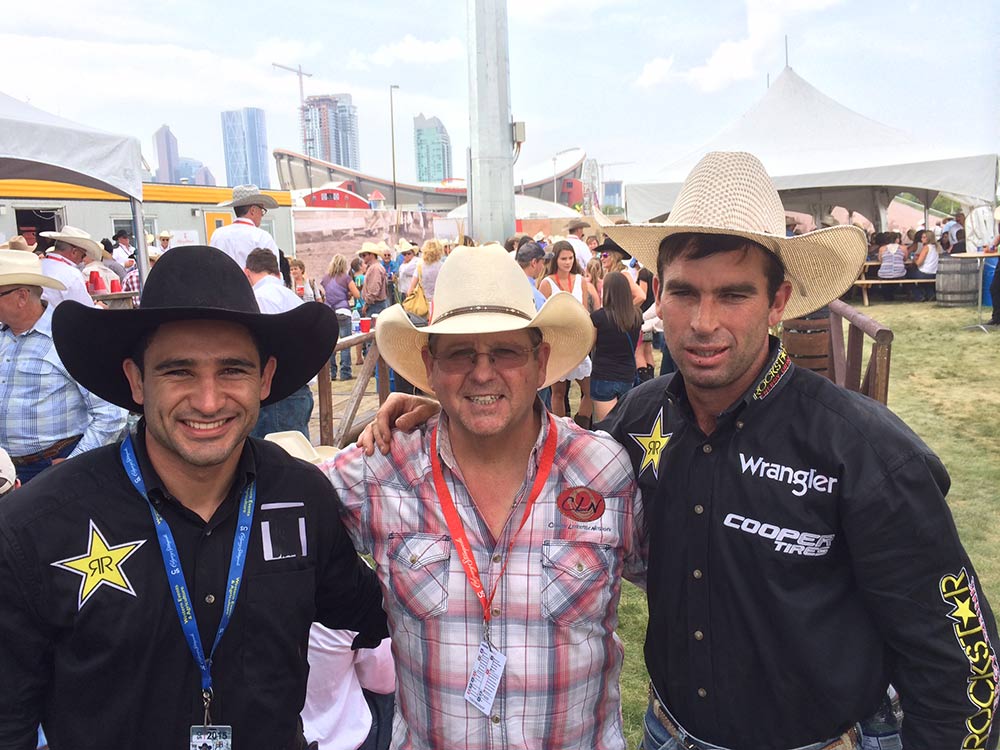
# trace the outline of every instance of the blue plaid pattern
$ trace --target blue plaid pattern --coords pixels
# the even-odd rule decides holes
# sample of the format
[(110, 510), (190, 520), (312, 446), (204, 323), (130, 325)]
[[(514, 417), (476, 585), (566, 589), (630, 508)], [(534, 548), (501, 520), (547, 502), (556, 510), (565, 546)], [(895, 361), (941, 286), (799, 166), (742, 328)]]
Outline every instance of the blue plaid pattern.
[(0, 331), (0, 411), (3, 415), (0, 425), (0, 444), (11, 456), (23, 456), (43, 450), (58, 441), (74, 435), (84, 435), (70, 457), (115, 441), (125, 426), (127, 411), (103, 400), (83, 388), (68, 374), (55, 349), (51, 330), (53, 305), (49, 305), (34, 327), (17, 336), (5, 324)]

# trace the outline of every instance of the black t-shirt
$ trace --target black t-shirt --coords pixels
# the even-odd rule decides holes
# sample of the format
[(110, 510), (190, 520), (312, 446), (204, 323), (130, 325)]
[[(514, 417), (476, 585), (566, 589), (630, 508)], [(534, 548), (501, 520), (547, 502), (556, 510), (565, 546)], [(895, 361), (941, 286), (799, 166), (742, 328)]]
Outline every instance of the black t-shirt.
[(639, 270), (637, 280), (639, 282), (645, 282), (647, 285), (646, 297), (641, 306), (642, 312), (645, 312), (654, 303), (653, 282), (653, 273), (647, 268), (644, 267)]
[(629, 332), (622, 332), (611, 322), (603, 308), (590, 314), (597, 331), (596, 340), (593, 356), (592, 378), (603, 380), (629, 382), (634, 380), (636, 371), (634, 351), (641, 333), (641, 325), (637, 325)]

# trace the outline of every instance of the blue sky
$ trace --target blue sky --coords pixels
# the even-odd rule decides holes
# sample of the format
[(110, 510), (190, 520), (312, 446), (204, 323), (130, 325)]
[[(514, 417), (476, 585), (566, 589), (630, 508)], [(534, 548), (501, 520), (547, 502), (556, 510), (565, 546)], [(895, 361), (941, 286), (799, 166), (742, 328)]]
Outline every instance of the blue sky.
[[(601, 162), (631, 162), (605, 169), (605, 178), (652, 179), (661, 167), (706, 141), (754, 103), (783, 68), (787, 33), (792, 68), (821, 91), (864, 115), (968, 154), (1000, 151), (1000, 4), (992, 0), (967, 0), (957, 7), (927, 0), (700, 0), (509, 0), (512, 116), (527, 123), (527, 140), (520, 159), (523, 165), (549, 162), (555, 152), (578, 145)], [(297, 77), (272, 68), (271, 62), (300, 65), (314, 76), (306, 80), (306, 94), (351, 92), (358, 107), (362, 170), (388, 176), (390, 171), (389, 84), (401, 86), (395, 94), (397, 162), (400, 180), (414, 179), (412, 118), (419, 113), (438, 116), (450, 131), (457, 170), (464, 170), (468, 125), (465, 1), (449, 0), (284, 3), (104, 0), (51, 0), (5, 7), (3, 27), (20, 33), (0, 33), (5, 59), (0, 91), (79, 122), (140, 138), (147, 161), (156, 169), (151, 133), (166, 122), (178, 138), (181, 155), (201, 159), (224, 182), (220, 111), (254, 105), (267, 112), (269, 147), (300, 150)]]

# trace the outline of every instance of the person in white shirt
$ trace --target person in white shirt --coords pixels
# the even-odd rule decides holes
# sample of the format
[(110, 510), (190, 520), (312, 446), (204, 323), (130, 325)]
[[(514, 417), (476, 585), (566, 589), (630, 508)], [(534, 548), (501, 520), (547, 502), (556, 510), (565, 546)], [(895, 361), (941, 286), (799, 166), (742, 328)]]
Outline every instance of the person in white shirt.
[[(281, 277), (277, 258), (268, 248), (255, 248), (248, 253), (244, 267), (244, 272), (252, 286), (260, 311), (266, 314), (275, 314), (288, 311), (304, 303), (293, 291), (285, 286)], [(309, 436), (309, 424), (314, 404), (310, 386), (306, 384), (286, 398), (261, 408), (257, 423), (251, 435), (262, 439), (270, 433), (294, 430)], [(288, 331), (290, 336), (298, 332)]]
[[(314, 622), (309, 633), (308, 659), (310, 668), (304, 705), (301, 714), (306, 741), (317, 745), (322, 750), (386, 750), (391, 736), (396, 682), (390, 641), (387, 637), (374, 649), (351, 649), (355, 631), (331, 629)], [(315, 465), (334, 457), (338, 450), (329, 446), (313, 447), (303, 434), (289, 431), (268, 434), (265, 439), (278, 445), (291, 455)]]
[(274, 239), (267, 231), (260, 228), (261, 221), (268, 211), (278, 207), (277, 201), (269, 195), (261, 193), (256, 185), (242, 185), (233, 188), (233, 200), (218, 205), (232, 208), (236, 217), (234, 223), (216, 229), (209, 241), (209, 245), (216, 247), (244, 268), (250, 252), (256, 248), (264, 248), (271, 251), (277, 261), (279, 257), (279, 249)]
[(54, 307), (66, 300), (73, 300), (88, 306), (94, 306), (94, 302), (87, 290), (81, 268), (85, 260), (101, 261), (103, 254), (103, 247), (83, 230), (68, 225), (58, 232), (42, 232), (41, 236), (55, 240), (55, 244), (42, 260), (42, 273), (46, 276), (57, 279), (66, 289), (62, 291), (47, 287), (43, 290), (42, 299), (48, 304)]
[(120, 230), (115, 233), (113, 238), (116, 244), (112, 251), (113, 259), (127, 269), (135, 265), (134, 255), (136, 250), (130, 246), (130, 240), (129, 233), (125, 230)]
[(568, 235), (566, 239), (572, 246), (576, 255), (581, 269), (586, 267), (587, 264), (593, 256), (593, 252), (584, 240), (584, 232), (590, 228), (589, 224), (585, 221), (578, 219), (573, 219), (568, 225), (566, 230)]
[(161, 253), (166, 252), (170, 247), (170, 243), (172, 238), (172, 234), (169, 231), (165, 230), (158, 235), (159, 249)]

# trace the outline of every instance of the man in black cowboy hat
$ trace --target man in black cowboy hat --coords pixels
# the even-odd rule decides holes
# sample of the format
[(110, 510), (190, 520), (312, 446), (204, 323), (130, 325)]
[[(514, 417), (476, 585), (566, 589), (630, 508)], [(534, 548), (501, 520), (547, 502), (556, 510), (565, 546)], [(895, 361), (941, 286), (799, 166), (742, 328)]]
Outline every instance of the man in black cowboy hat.
[[(34, 748), (35, 729), (40, 721), (53, 748), (116, 747), (179, 748), (230, 735), (237, 747), (302, 748), (299, 718), (306, 686), (308, 631), (313, 621), (362, 633), (356, 643), (376, 645), (387, 634), (378, 586), (370, 570), (359, 560), (339, 519), (331, 486), (316, 469), (287, 455), (280, 447), (247, 437), (262, 405), (287, 397), (316, 373), (335, 344), (338, 327), (331, 310), (312, 302), (282, 314), (262, 315), (240, 267), (205, 246), (173, 249), (150, 273), (139, 309), (100, 311), (67, 301), (55, 312), (54, 339), (68, 370), (86, 387), (111, 402), (143, 414), (138, 426), (122, 443), (97, 449), (60, 464), (0, 506), (0, 747)], [(310, 330), (314, 346), (301, 348), (287, 330)]]

